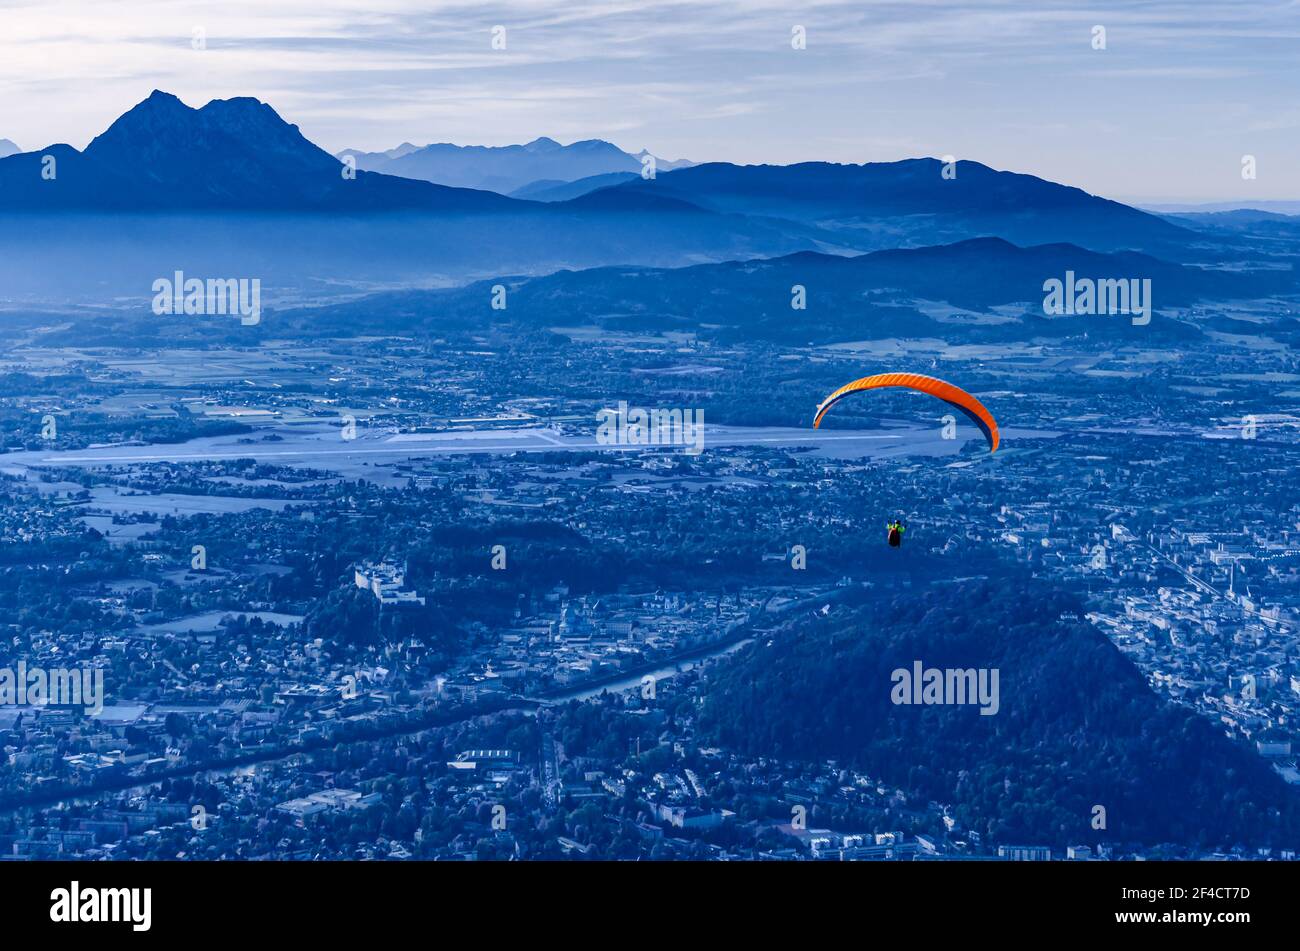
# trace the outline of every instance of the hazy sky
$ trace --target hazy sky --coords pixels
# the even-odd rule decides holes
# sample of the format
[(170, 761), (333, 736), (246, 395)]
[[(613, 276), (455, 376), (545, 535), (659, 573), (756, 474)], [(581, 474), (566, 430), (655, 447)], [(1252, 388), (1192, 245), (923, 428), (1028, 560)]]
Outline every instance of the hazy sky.
[[(951, 154), (1072, 184), (1112, 197), (1149, 200), (1300, 199), (1300, 0), (1158, 0), (1084, 4), (1042, 0), (795, 2), (596, 2), (538, 0), (492, 4), (389, 0), (223, 0), (211, 3), (0, 0), (0, 134), (28, 150), (63, 141), (80, 148), (155, 87), (174, 93), (191, 105), (238, 95), (260, 97), (329, 151), (389, 148), (403, 141), (506, 144), (548, 135), (563, 142), (598, 137), (668, 158), (786, 163), (807, 160), (856, 162)], [(1240, 168), (1247, 153), (1256, 158), (1257, 179), (1244, 182)], [(791, 49), (791, 29), (806, 28), (807, 49)], [(506, 50), (491, 49), (491, 30), (506, 27)], [(1093, 49), (1093, 27), (1105, 26), (1106, 50)], [(194, 49), (197, 29), (206, 39), (206, 49)]]

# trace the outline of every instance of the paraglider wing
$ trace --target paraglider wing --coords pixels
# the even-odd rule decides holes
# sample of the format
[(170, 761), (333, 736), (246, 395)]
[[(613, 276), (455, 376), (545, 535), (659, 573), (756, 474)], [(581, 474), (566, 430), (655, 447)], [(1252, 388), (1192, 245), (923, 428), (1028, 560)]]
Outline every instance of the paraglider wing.
[(833, 392), (819, 405), (814, 421), (814, 428), (818, 428), (826, 412), (844, 397), (857, 392), (879, 388), (902, 387), (935, 396), (962, 412), (980, 428), (989, 442), (991, 452), (996, 452), (1000, 441), (997, 423), (980, 401), (962, 389), (939, 379), (915, 373), (885, 373), (862, 378), (849, 383)]

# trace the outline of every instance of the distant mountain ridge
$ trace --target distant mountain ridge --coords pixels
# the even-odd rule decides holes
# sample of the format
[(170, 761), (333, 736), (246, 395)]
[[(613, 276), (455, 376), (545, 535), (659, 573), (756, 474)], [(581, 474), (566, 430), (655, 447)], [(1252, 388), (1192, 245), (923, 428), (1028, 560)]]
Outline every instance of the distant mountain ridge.
[[(942, 244), (991, 234), (1022, 245), (1068, 242), (1104, 250), (1186, 245), (1197, 235), (1163, 218), (1062, 185), (965, 161), (956, 163), (956, 178), (944, 177), (945, 166), (934, 158), (856, 165), (805, 163), (789, 166), (708, 164), (672, 169), (660, 164), (654, 178), (642, 178), (639, 158), (597, 139), (564, 146), (550, 139), (499, 148), (438, 145), (417, 149), (407, 143), (379, 156), (387, 168), (404, 169), (404, 163), (443, 162), (454, 178), (511, 179), (546, 202), (517, 201), (491, 191), (436, 184), (368, 170), (360, 160), (353, 179), (342, 162), (310, 142), (270, 106), (250, 97), (215, 101), (195, 110), (166, 92), (157, 91), (125, 113), (81, 152), (64, 144), (0, 159), (0, 210), (226, 210), (366, 213), (398, 210), (423, 213), (518, 212), (549, 206), (589, 213), (660, 210), (768, 219), (810, 244), (861, 250)], [(57, 177), (42, 178), (44, 156), (56, 158)], [(631, 175), (607, 180), (598, 176)]]
[[(1245, 298), (1300, 290), (1295, 271), (1267, 271), (1255, 274), (1225, 273), (1176, 264), (1135, 252), (1102, 253), (1065, 243), (1021, 247), (999, 238), (981, 238), (930, 247), (883, 250), (852, 256), (805, 252), (760, 260), (720, 262), (681, 268), (599, 268), (541, 276), (524, 283), (511, 295), (512, 318), (521, 322), (555, 325), (561, 315), (572, 321), (631, 331), (702, 330), (722, 338), (767, 339), (791, 343), (922, 335), (964, 340), (1026, 337), (1038, 333), (1121, 332), (1130, 322), (1121, 317), (1048, 317), (1042, 313), (1043, 282), (1072, 272), (1079, 278), (1151, 279), (1156, 314), (1203, 299)], [(1034, 322), (1028, 327), (1008, 314), (988, 321), (940, 323), (917, 308), (919, 302), (939, 302), (985, 315), (1018, 304), (1027, 305)], [(1192, 333), (1190, 326), (1156, 318), (1144, 334)], [(791, 287), (804, 287), (805, 309), (791, 308)]]
[[(596, 195), (653, 190), (716, 212), (782, 218), (825, 227), (863, 248), (940, 243), (993, 234), (1021, 245), (1068, 242), (1103, 250), (1173, 246), (1190, 240), (1189, 232), (1162, 218), (1071, 187), (1023, 174), (997, 170), (973, 161), (956, 161), (951, 178), (944, 175), (946, 164), (934, 158), (915, 158), (900, 161), (854, 165), (812, 162), (781, 166), (708, 163), (678, 170), (650, 181), (631, 180), (591, 193)], [(920, 232), (925, 238), (910, 240)]]
[[(1201, 300), (1263, 296), (1300, 290), (1296, 272), (1271, 270), (1247, 275), (1174, 264), (1135, 252), (1099, 253), (1066, 243), (1022, 248), (998, 238), (979, 238), (942, 246), (886, 250), (853, 256), (803, 252), (772, 258), (668, 268), (613, 266), (555, 273), (511, 282), (509, 315), (492, 315), (483, 308), (490, 282), (443, 290), (394, 292), (297, 314), (303, 330), (393, 332), (450, 327), (479, 330), (507, 318), (513, 324), (533, 328), (588, 326), (631, 332), (685, 331), (722, 341), (755, 340), (800, 344), (906, 337), (942, 338), (954, 343), (987, 342), (1080, 334), (1141, 340), (1189, 338), (1201, 334), (1195, 325), (1168, 317), (1169, 311)], [(1046, 279), (1065, 279), (1068, 271), (1088, 279), (1150, 279), (1155, 316), (1148, 326), (1134, 327), (1126, 316), (1048, 316), (1041, 310)], [(804, 288), (804, 310), (790, 307), (793, 286)], [(952, 307), (971, 313), (944, 316)]]
[(642, 177), (640, 173), (628, 171), (603, 173), (571, 181), (565, 181), (549, 179), (537, 181), (510, 192), (510, 196), (529, 200), (546, 202), (567, 201), (607, 187), (633, 181)]
[(4, 158), (14, 154), (19, 154), (22, 150), (12, 140), (5, 138), (0, 140), (0, 158)]
[[(738, 166), (720, 163), (665, 170), (643, 179), (636, 158), (598, 140), (564, 146), (547, 139), (503, 150), (544, 157), (588, 152), (634, 165), (634, 171), (605, 172), (557, 185), (558, 178), (531, 179), (519, 198), (351, 168), (312, 143), (268, 105), (252, 98), (219, 99), (197, 109), (158, 90), (112, 123), (81, 152), (65, 143), (0, 159), (0, 283), (13, 294), (136, 293), (141, 283), (182, 266), (211, 273), (258, 274), (284, 288), (448, 285), (498, 274), (530, 275), (607, 266), (671, 267), (778, 257), (805, 250), (843, 256), (880, 249), (928, 247), (995, 235), (1019, 245), (1070, 244), (1106, 251), (1134, 248), (1167, 260), (1195, 260), (1205, 245), (1233, 240), (1200, 232), (1066, 186), (969, 162), (958, 163), (956, 180), (943, 177), (944, 166), (932, 158), (863, 165)], [(389, 153), (394, 162), (412, 159), (423, 151), (405, 143)], [(81, 263), (71, 272), (50, 262), (72, 257)], [(564, 175), (577, 173), (565, 160)]]
[[(302, 136), (297, 126), (285, 122), (270, 106), (251, 98), (215, 100), (196, 110), (172, 95), (157, 91), (125, 113), (81, 152), (66, 144), (0, 159), (0, 210), (225, 210), (290, 211), (414, 209), (439, 210), (483, 210), (510, 204), (509, 200), (491, 193), (457, 189), (359, 171), (354, 180), (345, 179), (340, 162)], [(55, 158), (53, 179), (42, 175), (46, 155)]]
[[(349, 149), (336, 154), (340, 161), (351, 155), (360, 169), (452, 186), (488, 190), (506, 194), (539, 182), (554, 184), (616, 172), (640, 172), (645, 151), (635, 154), (626, 152), (609, 142), (598, 139), (583, 140), (564, 145), (548, 137), (541, 137), (522, 145), (496, 146), (462, 146), (449, 143), (437, 143), (418, 148), (407, 143), (387, 152), (365, 152)], [(668, 161), (655, 158), (656, 169), (665, 171), (692, 165), (688, 160)]]
[(1178, 214), (1182, 213), (1201, 214), (1223, 213), (1239, 211), (1254, 211), (1286, 216), (1300, 216), (1300, 200), (1262, 200), (1258, 201), (1245, 200), (1235, 201), (1196, 203), (1143, 203), (1134, 206), (1158, 214)]

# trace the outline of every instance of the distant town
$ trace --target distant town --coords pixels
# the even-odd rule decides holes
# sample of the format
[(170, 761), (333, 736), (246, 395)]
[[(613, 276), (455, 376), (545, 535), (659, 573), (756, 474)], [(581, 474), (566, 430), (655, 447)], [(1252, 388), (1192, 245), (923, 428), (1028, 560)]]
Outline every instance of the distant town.
[[(1027, 841), (993, 835), (976, 808), (909, 795), (907, 770), (872, 776), (844, 760), (747, 755), (724, 746), (700, 718), (716, 670), (805, 624), (900, 594), (928, 601), (969, 580), (1031, 576), (1079, 598), (1079, 617), (1133, 661), (1157, 695), (1200, 715), (1300, 796), (1296, 720), (1300, 698), (1300, 510), (1293, 491), (1300, 415), (1271, 412), (1278, 383), (1300, 380), (1291, 350), (1238, 351), (1227, 345), (1179, 351), (1083, 344), (982, 346), (965, 355), (909, 350), (909, 364), (961, 380), (1003, 420), (1003, 449), (991, 456), (967, 422), (945, 432), (942, 407), (895, 395), (814, 432), (808, 421), (828, 382), (899, 355), (895, 341), (850, 347), (722, 346), (694, 337), (557, 332), (545, 337), (322, 340), (265, 348), (179, 349), (149, 357), (127, 349), (47, 350), (32, 341), (4, 358), (6, 454), (0, 456), (0, 583), (4, 653), (41, 669), (101, 669), (108, 698), (96, 713), (85, 703), (0, 704), (0, 858), (454, 859), (1085, 860), (1172, 857), (1295, 858), (1293, 846), (1140, 842), (1095, 826)], [(682, 446), (601, 446), (593, 437), (608, 392), (639, 406), (699, 406), (706, 420), (701, 454)], [(884, 524), (897, 516), (909, 526), (898, 553), (884, 545)]]

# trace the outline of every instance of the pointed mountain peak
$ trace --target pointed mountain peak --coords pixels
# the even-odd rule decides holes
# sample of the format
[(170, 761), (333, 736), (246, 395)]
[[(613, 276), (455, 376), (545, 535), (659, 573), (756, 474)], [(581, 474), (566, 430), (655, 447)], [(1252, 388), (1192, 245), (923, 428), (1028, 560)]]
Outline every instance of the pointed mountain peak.
[(271, 106), (255, 98), (243, 97), (211, 101), (199, 109), (191, 108), (174, 95), (156, 90), (149, 97), (125, 113), (87, 147), (86, 153), (106, 159), (145, 160), (154, 166), (153, 173), (165, 175), (164, 168), (182, 163), (187, 155), (199, 158), (206, 152), (209, 156), (202, 161), (213, 161), (213, 150), (229, 152), (233, 141), (249, 149), (260, 150), (265, 156), (294, 154), (299, 158), (325, 167), (320, 158), (331, 159), (301, 136), (297, 126), (285, 122)]
[(187, 106), (175, 95), (155, 88), (147, 98), (136, 105), (132, 110), (128, 110), (128, 114), (137, 110), (155, 111), (162, 110), (177, 110), (194, 111)]
[(274, 109), (269, 105), (254, 97), (243, 96), (226, 99), (215, 99), (210, 101), (198, 111), (238, 111), (275, 113)]
[(165, 139), (175, 134), (175, 130), (188, 126), (197, 112), (172, 95), (155, 89), (151, 94), (119, 117), (87, 146), (86, 151), (122, 155), (149, 142)]
[(286, 139), (296, 143), (300, 141), (305, 144), (296, 125), (286, 122), (270, 105), (251, 97), (238, 97), (224, 100), (213, 100), (197, 111), (199, 116), (228, 134), (243, 138), (261, 140), (268, 144), (279, 140), (283, 145)]

